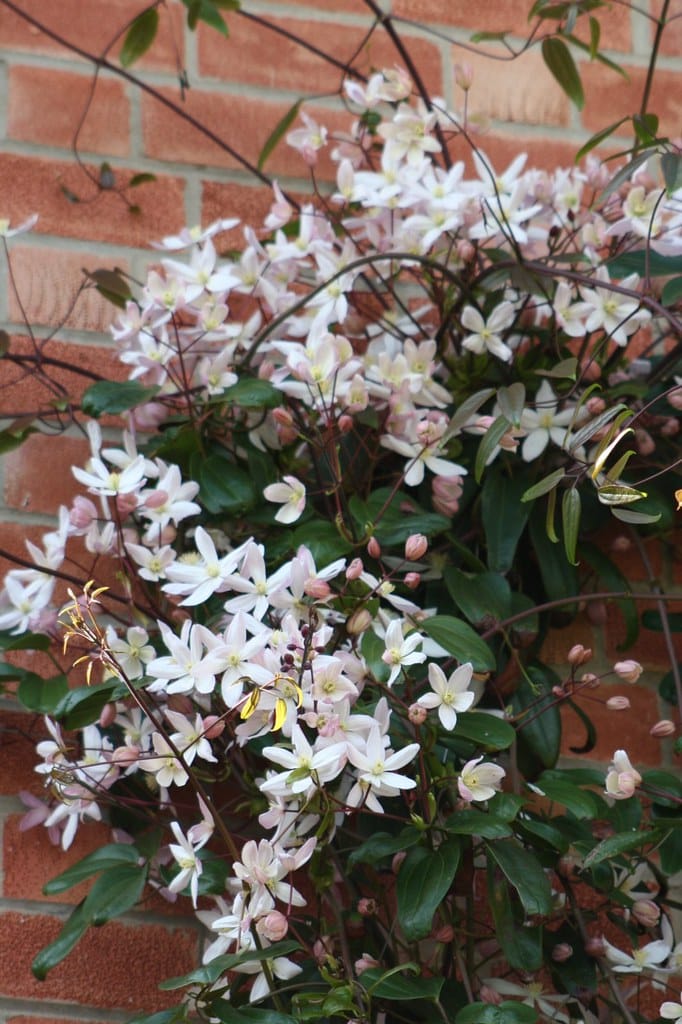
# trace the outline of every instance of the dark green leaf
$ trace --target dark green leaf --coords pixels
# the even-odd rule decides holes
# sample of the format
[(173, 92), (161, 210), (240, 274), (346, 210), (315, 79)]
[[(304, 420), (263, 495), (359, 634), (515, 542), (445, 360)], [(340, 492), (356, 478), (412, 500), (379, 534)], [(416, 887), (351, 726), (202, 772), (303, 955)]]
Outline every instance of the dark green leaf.
[(297, 1019), (289, 1015), (276, 1010), (252, 1006), (244, 1006), (234, 1007), (224, 999), (219, 999), (211, 1002), (210, 1007), (211, 1018), (215, 1018), (224, 1024), (298, 1024)]
[(489, 858), (497, 865), (513, 887), (515, 888), (527, 914), (532, 915), (550, 913), (552, 905), (551, 887), (541, 865), (534, 855), (527, 851), (514, 840), (506, 839), (486, 844)]
[(301, 545), (305, 545), (310, 550), (317, 565), (324, 566), (345, 555), (351, 550), (351, 546), (347, 540), (340, 535), (333, 523), (321, 520), (314, 520), (298, 527), (293, 533), (291, 539), (292, 546), (296, 549)]
[(565, 477), (565, 470), (562, 468), (553, 472), (525, 491), (521, 498), (521, 502), (527, 502), (535, 499), (554, 489), (557, 485)]
[(119, 57), (121, 65), (128, 68), (143, 55), (153, 43), (157, 32), (159, 21), (158, 11), (154, 8), (148, 8), (139, 15), (132, 23), (126, 34)]
[(22, 445), (31, 434), (36, 433), (36, 428), (30, 426), (26, 426), (21, 428), (10, 428), (0, 431), (0, 456), (14, 450)]
[(650, 159), (656, 151), (652, 149), (647, 149), (634, 156), (627, 165), (615, 173), (597, 200), (597, 205), (603, 203), (605, 199), (629, 180), (636, 170)]
[(267, 380), (251, 377), (243, 377), (224, 391), (221, 397), (221, 401), (226, 401), (244, 408), (274, 408), (282, 403), (282, 394)]
[(497, 716), (481, 711), (469, 711), (459, 715), (454, 729), (451, 734), (456, 737), (460, 737), (470, 740), (479, 746), (496, 750), (506, 749), (513, 743), (516, 735), (514, 728), (507, 722)]
[(468, 624), (451, 616), (438, 615), (429, 618), (420, 624), (420, 628), (447, 652), (455, 657), (462, 663), (471, 662), (475, 671), (490, 671), (495, 669), (496, 665), (494, 655), (488, 646)]
[(407, 976), (403, 973), (399, 973), (392, 971), (387, 973), (383, 968), (370, 968), (362, 973), (359, 981), (373, 998), (391, 1001), (434, 1000), (438, 998), (445, 979), (434, 977), (429, 978)]
[(74, 947), (91, 923), (84, 911), (84, 900), (72, 912), (56, 938), (40, 950), (32, 964), (32, 972), (37, 979), (44, 980), (50, 970), (62, 961)]
[(567, 559), (573, 565), (577, 565), (576, 552), (581, 512), (581, 498), (577, 488), (573, 487), (565, 491), (562, 501), (562, 522), (564, 547)]
[(372, 865), (378, 865), (380, 861), (399, 852), (407, 849), (419, 843), (422, 834), (416, 829), (403, 830), (399, 835), (394, 835), (384, 832), (378, 832), (360, 845), (357, 849), (353, 850), (348, 859), (349, 866), (353, 866), (358, 863), (368, 863)]
[(142, 385), (138, 380), (130, 380), (121, 382), (105, 381), (98, 382), (87, 388), (82, 397), (81, 406), (84, 413), (95, 418), (105, 414), (115, 415), (147, 402), (157, 394), (159, 390), (158, 385), (148, 386)]
[(229, 462), (217, 455), (211, 455), (205, 458), (198, 456), (192, 457), (191, 462), (192, 474), (200, 483), (199, 499), (210, 514), (242, 515), (255, 505), (258, 498), (250, 476), (246, 470)]
[[(664, 629), (660, 611), (649, 609), (642, 612), (642, 626), (647, 629), (654, 631), (660, 632)], [(682, 612), (676, 612), (672, 613), (668, 612), (666, 615), (667, 623), (670, 630), (674, 632), (682, 632)]]
[(675, 305), (682, 297), (682, 276), (679, 276), (666, 282), (661, 293), (661, 301), (663, 305), (669, 307)]
[(618, 121), (597, 132), (589, 138), (577, 152), (575, 158), (576, 163), (580, 162), (591, 150), (595, 148), (608, 138), (623, 124), (630, 119), (627, 116), (622, 118)]
[(17, 694), (18, 699), (28, 710), (44, 714), (53, 714), (54, 708), (68, 691), (68, 681), (66, 676), (60, 675), (47, 679), (43, 678), (32, 672), (26, 672), (19, 683)]
[(579, 74), (574, 60), (566, 44), (555, 36), (544, 39), (541, 47), (542, 55), (546, 65), (560, 86), (578, 110), (582, 110), (585, 102), (584, 94)]
[(656, 142), (658, 129), (659, 119), (654, 113), (647, 113), (643, 115), (635, 114), (632, 119), (634, 129), (637, 137), (643, 145), (650, 145)]
[(492, 814), (471, 807), (471, 809), (459, 811), (447, 818), (443, 825), (444, 830), (453, 834), (478, 836), (488, 839), (496, 839), (508, 837), (512, 834), (508, 823)]
[(471, 42), (477, 44), (481, 42), (498, 41), (504, 41), (510, 30), (506, 31), (486, 31), (473, 33), (471, 37)]
[(136, 866), (140, 855), (134, 845), (119, 843), (112, 843), (99, 848), (86, 856), (57, 876), (46, 883), (42, 891), (47, 895), (56, 895), (61, 893), (95, 874), (120, 865)]
[(152, 183), (157, 180), (156, 175), (147, 172), (144, 172), (133, 175), (128, 182), (128, 187), (137, 187), (143, 184)]
[(48, 651), (53, 641), (47, 635), (29, 632), (15, 635), (7, 631), (2, 631), (0, 634), (0, 650), (6, 651), (29, 650)]
[[(545, 665), (537, 663), (526, 667), (527, 678), (522, 678), (512, 698), (512, 707), (518, 718), (517, 734), (520, 746), (520, 754), (527, 751), (543, 768), (553, 768), (559, 756), (561, 739), (561, 718), (556, 699), (552, 693), (552, 687), (560, 681), (558, 676)], [(529, 774), (534, 774), (529, 766)]]
[(101, 685), (80, 687), (66, 692), (54, 708), (53, 713), (54, 717), (61, 721), (65, 728), (71, 730), (79, 729), (94, 722), (98, 719), (104, 705), (110, 701), (122, 698), (128, 691), (124, 684), (117, 681), (111, 681)]
[(133, 908), (140, 901), (146, 881), (147, 873), (146, 865), (130, 864), (121, 864), (108, 869), (95, 881), (84, 903), (84, 911), (93, 925), (99, 926)]
[(266, 949), (248, 950), (239, 954), (228, 954), (217, 957), (201, 967), (195, 969), (184, 975), (166, 979), (160, 983), (158, 987), (165, 991), (182, 988), (188, 985), (212, 985), (225, 973), (245, 963), (260, 962), (287, 955), (300, 949), (299, 944), (291, 939), (274, 943)]
[(277, 124), (265, 142), (259, 155), (257, 165), (259, 170), (262, 170), (267, 160), (271, 154), (298, 116), (302, 100), (298, 99), (289, 109)]
[(488, 904), (492, 912), (496, 937), (500, 944), (505, 957), (511, 967), (525, 971), (539, 970), (542, 965), (542, 954), (541, 929), (534, 927), (524, 927), (523, 921), (516, 920), (508, 885), (498, 879), (490, 866), (487, 875)]
[(481, 1002), (471, 1003), (458, 1012), (454, 1024), (537, 1024), (537, 1012), (535, 1008), (522, 1002), (511, 1001), (503, 1001), (497, 1006)]
[(617, 834), (604, 839), (593, 848), (584, 859), (583, 865), (585, 869), (593, 867), (600, 863), (655, 841), (660, 837), (660, 832), (654, 829), (644, 831), (637, 830), (630, 832)]
[(598, 53), (601, 30), (600, 22), (594, 17), (590, 16), (589, 20), (590, 32), (590, 58), (594, 59)]
[(595, 726), (584, 709), (575, 701), (570, 697), (565, 699), (565, 703), (581, 721), (585, 729), (585, 742), (578, 746), (571, 746), (570, 750), (574, 753), (586, 754), (592, 751), (596, 745), (597, 737)]
[(511, 597), (510, 587), (507, 579), (495, 572), (487, 572), (479, 574), (470, 574), (455, 568), (447, 568), (443, 573), (449, 593), (457, 607), (473, 625), (489, 623), (491, 619), (501, 621), (510, 615)]
[(648, 272), (650, 276), (671, 276), (682, 273), (682, 256), (668, 256), (662, 255), (653, 250), (646, 252), (644, 249), (623, 253), (615, 257), (606, 264), (612, 278), (624, 277), (632, 273), (645, 274), (648, 266)]
[(366, 661), (367, 665), (375, 679), (380, 682), (386, 682), (390, 674), (390, 667), (383, 661), (382, 656), (385, 650), (385, 646), (383, 640), (371, 629), (369, 629), (363, 634), (360, 646), (363, 657)]
[(504, 435), (509, 429), (511, 425), (504, 415), (500, 415), (494, 421), (483, 436), (478, 448), (475, 461), (475, 479), (478, 484), (482, 477), (488, 461)]
[(411, 848), (401, 866), (397, 881), (397, 899), (398, 919), (406, 940), (410, 942), (419, 940), (429, 933), (434, 915), (452, 885), (459, 863), (461, 849), (458, 841), (454, 838), (446, 840), (437, 850), (430, 850), (422, 846)]
[[(581, 553), (586, 562), (594, 569), (599, 580), (610, 590), (614, 592), (625, 592), (631, 589), (628, 580), (611, 560), (597, 546), (590, 543), (582, 543), (581, 548)], [(626, 635), (618, 650), (624, 650), (628, 648), (636, 641), (639, 631), (639, 618), (636, 605), (633, 599), (626, 599), (617, 600), (617, 605), (622, 615), (626, 629)]]
[(501, 467), (495, 466), (488, 471), (481, 493), (481, 511), (487, 549), (487, 562), (490, 570), (504, 574), (510, 570), (513, 563), (518, 543), (527, 521), (529, 509), (521, 504), (521, 498), (528, 485), (527, 476), (517, 471), (511, 476), (507, 475)]
[[(226, 38), (229, 34), (227, 25), (217, 8), (225, 6), (218, 0), (182, 0), (188, 11), (187, 23), (190, 30), (194, 31), (199, 21), (203, 21), (221, 33)], [(228, 9), (238, 9), (231, 5)]]
[[(578, 594), (580, 589), (576, 569), (566, 559), (565, 554), (554, 546), (546, 535), (544, 517), (534, 509), (529, 519), (531, 541), (547, 600), (561, 600)], [(562, 610), (574, 614), (576, 606), (567, 603)]]
[(668, 152), (661, 156), (661, 168), (667, 191), (669, 195), (682, 186), (682, 160), (677, 153)]
[[(678, 697), (675, 679), (675, 675), (672, 669), (666, 673), (660, 681), (658, 689), (659, 694), (664, 701), (673, 705), (678, 704)], [(678, 672), (682, 673), (682, 661), (678, 665)]]
[(580, 788), (569, 780), (543, 775), (534, 784), (543, 794), (551, 800), (564, 806), (579, 819), (592, 819), (596, 817), (599, 811), (599, 805), (593, 794)]

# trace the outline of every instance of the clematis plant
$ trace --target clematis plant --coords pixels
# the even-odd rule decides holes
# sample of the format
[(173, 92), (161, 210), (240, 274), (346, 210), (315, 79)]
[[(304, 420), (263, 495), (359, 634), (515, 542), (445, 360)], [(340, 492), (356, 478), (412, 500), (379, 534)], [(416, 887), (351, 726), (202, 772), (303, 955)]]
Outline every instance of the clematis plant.
[[(37, 769), (46, 782), (45, 808), (27, 816), (69, 847), (78, 828), (106, 818), (116, 831), (106, 864), (87, 858), (54, 883), (63, 888), (99, 871), (99, 880), (65, 927), (72, 936), (136, 905), (146, 887), (190, 900), (210, 934), (202, 968), (166, 985), (187, 991), (170, 1018), (296, 1024), (314, 1020), (532, 1023), (584, 1019), (615, 1005), (630, 1022), (643, 985), (661, 993), (661, 1016), (677, 1020), (675, 942), (664, 876), (678, 868), (682, 791), (674, 775), (637, 769), (637, 751), (616, 750), (610, 769), (560, 767), (562, 708), (584, 722), (586, 755), (596, 742), (588, 711), (604, 676), (635, 682), (641, 667), (631, 658), (603, 671), (583, 671), (593, 652), (572, 644), (560, 676), (542, 660), (548, 630), (575, 618), (577, 603), (617, 598), (631, 645), (641, 620), (625, 580), (594, 538), (607, 528), (669, 532), (673, 523), (680, 396), (678, 290), (670, 302), (651, 285), (682, 257), (682, 188), (659, 184), (656, 152), (620, 171), (610, 190), (596, 161), (551, 173), (528, 169), (522, 157), (503, 170), (476, 150), (472, 177), (449, 151), (470, 138), (461, 114), (411, 88), (408, 70), (391, 69), (347, 86), (348, 131), (339, 136), (307, 114), (287, 139), (311, 168), (325, 147), (337, 169), (336, 190), (296, 206), (277, 185), (263, 225), (245, 225), (240, 251), (220, 256), (220, 233), (236, 224), (231, 216), (155, 243), (165, 256), (139, 288), (117, 273), (103, 289), (120, 300), (112, 335), (129, 380), (93, 383), (79, 404), (89, 418), (90, 457), (72, 471), (83, 492), (4, 581), (0, 597), (2, 644), (44, 651), (61, 628), (67, 647), (51, 680), (17, 667), (19, 701), (46, 716)], [(64, 955), (63, 935), (40, 952), (33, 969), (42, 978)], [(120, 441), (106, 448), (96, 420), (110, 412), (124, 417)], [(652, 912), (626, 883), (645, 876)], [(87, 682), (71, 671), (70, 655), (86, 669)], [(619, 976), (637, 971), (636, 994)], [(618, 941), (599, 940), (607, 920)], [(93, 556), (80, 589), (84, 550)], [(635, 448), (614, 450), (632, 432)]]

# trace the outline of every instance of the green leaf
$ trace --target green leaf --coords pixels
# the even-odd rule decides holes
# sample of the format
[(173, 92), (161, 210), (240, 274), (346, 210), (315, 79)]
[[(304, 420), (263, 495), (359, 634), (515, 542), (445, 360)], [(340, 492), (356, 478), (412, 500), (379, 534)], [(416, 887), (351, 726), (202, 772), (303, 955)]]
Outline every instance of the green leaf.
[(564, 547), (567, 559), (573, 565), (577, 565), (576, 556), (576, 549), (579, 530), (581, 511), (581, 498), (577, 488), (573, 487), (565, 491), (562, 502), (562, 520)]
[(633, 116), (632, 121), (636, 136), (643, 145), (650, 145), (657, 141), (657, 137), (659, 121), (658, 117), (652, 113), (645, 113), (644, 115), (636, 114)]
[(28, 710), (43, 714), (53, 714), (55, 707), (68, 691), (68, 679), (64, 674), (45, 679), (32, 672), (25, 672), (19, 683), (17, 694), (18, 699)]
[(347, 554), (351, 549), (350, 543), (339, 534), (335, 526), (330, 521), (314, 520), (297, 527), (291, 537), (292, 548), (297, 549), (301, 544), (309, 548), (317, 565), (326, 565)]
[(299, 98), (289, 109), (280, 120), (266, 140), (259, 155), (257, 165), (258, 169), (262, 170), (266, 162), (269, 157), (298, 116), (302, 101)]
[(622, 854), (656, 841), (660, 836), (660, 831), (653, 829), (645, 831), (635, 831), (613, 835), (601, 841), (588, 853), (584, 860), (583, 865), (585, 869), (590, 868), (606, 860), (617, 857)]
[[(217, 8), (226, 6), (221, 0), (182, 0), (188, 11), (187, 21), (189, 29), (194, 31), (199, 21), (203, 21), (226, 37), (229, 35), (228, 26)], [(226, 9), (239, 9), (231, 5)]]
[(62, 961), (74, 947), (91, 923), (84, 911), (84, 901), (82, 901), (72, 912), (56, 938), (40, 950), (32, 964), (32, 972), (38, 980), (44, 980), (50, 970)]
[(100, 872), (121, 865), (136, 866), (140, 855), (134, 845), (120, 843), (112, 843), (99, 848), (86, 856), (44, 885), (43, 889), (44, 895), (55, 895), (60, 894), (89, 877)]
[(86, 277), (94, 283), (97, 290), (105, 299), (119, 308), (125, 308), (126, 303), (132, 299), (132, 293), (126, 280), (120, 271), (107, 269), (97, 269), (93, 271), (83, 271)]
[(512, 725), (495, 715), (480, 711), (469, 711), (458, 715), (455, 729), (451, 731), (452, 736), (468, 739), (480, 746), (496, 750), (501, 750), (510, 747), (514, 741), (516, 734)]
[(546, 65), (560, 86), (578, 110), (582, 110), (585, 102), (584, 92), (575, 62), (566, 44), (559, 37), (553, 36), (543, 40), (541, 51)]
[[(659, 632), (665, 631), (660, 611), (652, 609), (647, 609), (642, 614), (642, 626), (647, 629)], [(668, 626), (672, 632), (682, 632), (682, 612), (669, 613), (669, 611), (666, 616)]]
[(524, 927), (523, 922), (515, 919), (509, 887), (506, 883), (501, 882), (489, 865), (487, 876), (488, 904), (492, 912), (496, 937), (500, 943), (505, 957), (511, 967), (525, 971), (539, 970), (542, 965), (542, 952), (541, 929), (534, 927)]
[(537, 1012), (534, 1007), (518, 1001), (503, 1001), (497, 1006), (481, 1002), (471, 1003), (458, 1012), (454, 1024), (537, 1024)]
[(512, 833), (508, 823), (492, 814), (472, 808), (457, 812), (447, 818), (443, 824), (443, 828), (449, 833), (460, 835), (471, 835), (489, 839), (497, 839), (509, 837)]
[(504, 41), (509, 33), (509, 30), (505, 31), (487, 31), (477, 32), (471, 35), (470, 39), (472, 43), (479, 44), (477, 43), (492, 41)]
[(597, 132), (589, 138), (577, 152), (575, 158), (575, 162), (579, 163), (591, 150), (595, 148), (608, 138), (623, 124), (630, 119), (626, 116)]
[(607, 263), (607, 268), (612, 278), (624, 277), (632, 273), (645, 274), (647, 269), (650, 276), (663, 276), (667, 277), (682, 273), (682, 256), (664, 256), (653, 250), (638, 249), (618, 255)]
[(144, 184), (156, 182), (157, 178), (155, 174), (146, 172), (144, 172), (133, 175), (128, 182), (128, 187), (137, 187)]
[(662, 155), (660, 161), (661, 169), (667, 190), (668, 196), (682, 186), (682, 160), (677, 153), (668, 152)]
[(50, 637), (43, 634), (28, 632), (16, 635), (8, 631), (0, 631), (0, 650), (7, 651), (30, 650), (47, 651), (53, 642)]
[(300, 949), (300, 945), (292, 939), (274, 943), (265, 949), (248, 950), (239, 954), (228, 954), (217, 957), (206, 964), (183, 975), (166, 979), (158, 985), (159, 989), (167, 991), (185, 987), (189, 985), (212, 985), (225, 973), (245, 963), (252, 963), (267, 961), (281, 956), (285, 956)]
[(492, 843), (486, 843), (489, 858), (497, 865), (510, 883), (516, 890), (526, 913), (530, 915), (543, 915), (551, 912), (552, 901), (550, 884), (539, 862), (533, 854), (527, 851), (514, 840), (506, 839)]
[(0, 456), (14, 450), (22, 445), (27, 438), (32, 434), (37, 432), (35, 428), (29, 425), (19, 428), (10, 428), (0, 431)]
[(682, 297), (682, 276), (679, 276), (666, 282), (661, 293), (661, 301), (663, 305), (668, 307), (676, 304)]
[(233, 385), (225, 390), (221, 397), (221, 401), (232, 403), (244, 408), (274, 408), (282, 403), (282, 394), (269, 381), (251, 377), (243, 377)]
[(526, 490), (521, 497), (521, 501), (525, 503), (535, 499), (554, 489), (563, 479), (565, 475), (565, 469), (561, 468), (554, 471)]
[(394, 835), (384, 832), (379, 832), (372, 836), (351, 852), (347, 862), (351, 867), (358, 863), (368, 863), (372, 865), (377, 865), (385, 858), (407, 849), (419, 843), (421, 838), (421, 832), (414, 828), (404, 830), (398, 835)]
[(488, 461), (501, 439), (511, 426), (510, 423), (505, 416), (499, 415), (494, 421), (483, 436), (478, 448), (475, 460), (475, 479), (478, 484), (482, 477)]
[(611, 179), (596, 201), (597, 206), (601, 205), (609, 195), (621, 187), (625, 182), (629, 181), (635, 170), (648, 161), (655, 153), (655, 149), (647, 149), (635, 155), (626, 166), (621, 168)]
[[(579, 593), (579, 584), (576, 569), (567, 560), (564, 553), (555, 547), (546, 535), (544, 517), (536, 507), (531, 514), (529, 522), (531, 543), (546, 596), (546, 600), (561, 600)], [(575, 606), (567, 603), (561, 610), (567, 613), (575, 614)]]
[(599, 806), (593, 794), (580, 788), (568, 779), (559, 778), (543, 774), (532, 786), (538, 789), (549, 799), (562, 805), (579, 819), (594, 819), (599, 811)]
[(485, 622), (489, 624), (491, 619), (499, 621), (510, 615), (511, 591), (507, 579), (496, 572), (486, 572), (479, 574), (466, 573), (456, 568), (447, 568), (443, 573), (448, 591), (456, 606), (474, 626)]
[(117, 681), (112, 681), (96, 686), (88, 686), (76, 688), (65, 693), (54, 708), (52, 713), (54, 717), (61, 721), (65, 728), (69, 730), (79, 729), (94, 722), (98, 719), (104, 705), (127, 694), (127, 689), (124, 684)]
[(93, 925), (99, 926), (133, 908), (141, 899), (147, 876), (147, 867), (136, 864), (121, 864), (106, 870), (95, 882), (84, 902), (84, 911)]
[(81, 404), (82, 411), (87, 415), (97, 418), (105, 414), (116, 415), (142, 404), (148, 401), (159, 393), (159, 385), (146, 386), (135, 380), (121, 382), (105, 381), (100, 381), (87, 388), (82, 397)]
[(577, 376), (578, 362), (576, 357), (571, 357), (561, 361), (551, 369), (539, 369), (534, 372), (539, 376), (557, 379), (566, 379), (575, 380)]
[(645, 513), (619, 507), (611, 507), (611, 514), (620, 521), (633, 525), (645, 525), (654, 523), (659, 521), (661, 517), (660, 513), (656, 514)]
[[(525, 750), (545, 768), (553, 768), (559, 756), (561, 739), (561, 718), (557, 702), (552, 693), (552, 687), (561, 680), (551, 669), (539, 662), (526, 667), (526, 676), (522, 678), (512, 698), (512, 709), (520, 717), (517, 730), (520, 747), (520, 753)], [(530, 709), (525, 717), (520, 713)]]
[(410, 942), (424, 938), (430, 931), (434, 915), (452, 885), (459, 863), (461, 847), (455, 838), (446, 840), (437, 850), (430, 850), (422, 846), (411, 848), (401, 866), (396, 885), (398, 918), (406, 940)]
[(586, 734), (584, 743), (578, 746), (570, 746), (571, 752), (583, 754), (591, 752), (596, 745), (597, 739), (597, 735), (595, 727), (585, 710), (580, 705), (568, 696), (565, 700), (565, 705), (571, 709), (580, 720), (585, 728)]
[[(668, 703), (675, 706), (678, 702), (677, 690), (675, 680), (675, 675), (672, 669), (661, 678), (658, 688), (658, 691), (661, 698)], [(678, 665), (678, 671), (682, 674), (682, 661)]]
[(601, 31), (601, 27), (599, 21), (594, 17), (590, 16), (589, 20), (590, 32), (590, 58), (594, 60), (598, 53)]
[(527, 488), (528, 478), (517, 470), (510, 476), (506, 474), (501, 466), (494, 466), (488, 471), (481, 493), (481, 513), (487, 548), (487, 562), (490, 570), (504, 574), (510, 571), (513, 564), (518, 543), (528, 520), (529, 510), (521, 502), (522, 495)]
[(210, 514), (223, 514), (239, 516), (244, 514), (255, 505), (258, 498), (251, 478), (246, 470), (229, 462), (217, 455), (211, 455), (205, 458), (193, 456), (191, 460), (192, 475), (200, 482), (199, 499)]
[(119, 57), (121, 65), (125, 68), (129, 67), (135, 62), (149, 49), (155, 38), (159, 23), (159, 15), (156, 8), (149, 8), (144, 11), (132, 22), (123, 42)]
[(467, 623), (450, 616), (436, 615), (420, 623), (420, 629), (429, 636), (449, 654), (455, 656), (460, 663), (471, 662), (475, 671), (493, 671), (496, 666), (495, 658), (489, 647)]
[(427, 978), (423, 977), (412, 977), (404, 975), (405, 965), (400, 965), (397, 969), (387, 972), (382, 968), (371, 968), (361, 973), (360, 983), (373, 998), (391, 1001), (432, 1000), (438, 999), (445, 979), (436, 977)]

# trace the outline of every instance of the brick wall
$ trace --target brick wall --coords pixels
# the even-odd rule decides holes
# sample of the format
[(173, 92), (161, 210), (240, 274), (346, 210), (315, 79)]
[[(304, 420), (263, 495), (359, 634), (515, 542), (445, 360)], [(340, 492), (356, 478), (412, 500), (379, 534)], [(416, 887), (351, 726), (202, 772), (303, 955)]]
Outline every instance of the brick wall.
[[(269, 205), (269, 193), (228, 154), (150, 94), (105, 71), (98, 77), (85, 121), (80, 120), (93, 84), (91, 65), (0, 3), (0, 215), (17, 222), (36, 210), (41, 215), (35, 231), (12, 245), (13, 268), (25, 313), (39, 340), (66, 316), (65, 327), (48, 351), (59, 359), (77, 362), (83, 375), (63, 373), (59, 381), (72, 395), (107, 358), (109, 307), (90, 290), (71, 308), (84, 268), (120, 266), (140, 276), (148, 257), (146, 242), (191, 224), (233, 215), (255, 222)], [(67, 857), (50, 847), (40, 830), (19, 834), (19, 789), (39, 790), (32, 773), (33, 734), (40, 725), (5, 701), (0, 708), (0, 953), (0, 1022), (122, 1021), (130, 1011), (164, 1006), (156, 981), (187, 969), (196, 954), (197, 936), (191, 923), (157, 902), (88, 936), (74, 954), (42, 984), (31, 979), (30, 960), (55, 932), (69, 905), (44, 899), (42, 883), (98, 844), (99, 826), (85, 827)], [(571, 107), (533, 49), (516, 62), (487, 60), (462, 48), (473, 30), (512, 30), (520, 40), (526, 28), (524, 0), (392, 0), (392, 11), (404, 19), (403, 32), (428, 89), (454, 103), (453, 62), (468, 60), (476, 71), (469, 108), (490, 125), (480, 141), (494, 163), (501, 165), (522, 149), (541, 167), (570, 163), (578, 144), (594, 130), (634, 110), (653, 36), (646, 6), (655, 14), (660, 0), (639, 0), (640, 14), (614, 4), (602, 17), (602, 48), (629, 71), (630, 84), (598, 64), (583, 67), (589, 103), (581, 116)], [(273, 126), (302, 92), (332, 93), (339, 87), (340, 71), (251, 19), (230, 14), (231, 40), (225, 41), (212, 31), (184, 32), (180, 4), (169, 2), (156, 43), (138, 67), (146, 85), (200, 120), (254, 163)], [(69, 467), (84, 447), (80, 437), (69, 433), (46, 444), (40, 436), (6, 457), (0, 467), (0, 547), (21, 553), (25, 536), (49, 523), (56, 507), (74, 492)], [(670, 745), (649, 737), (649, 726), (671, 712), (657, 697), (656, 683), (669, 658), (659, 634), (645, 633), (633, 656), (643, 658), (648, 671), (636, 687), (613, 686), (613, 692), (627, 692), (635, 710), (606, 720), (600, 704), (593, 705), (601, 736), (594, 758), (608, 762), (615, 742), (635, 751), (637, 760), (649, 766), (671, 758)], [(244, 6), (344, 60), (357, 50), (369, 25), (364, 0), (262, 0)], [(120, 27), (145, 6), (143, 0), (16, 0), (17, 6), (78, 46), (102, 53)], [(675, 21), (664, 38), (653, 100), (663, 132), (679, 135), (680, 44), (682, 40), (682, 0), (673, 0)], [(610, 611), (605, 629), (584, 616), (552, 639), (547, 659), (560, 665), (573, 641), (593, 645), (605, 667), (616, 655), (620, 624)], [(27, 381), (0, 361), (0, 415), (14, 417), (51, 401), (52, 395), (37, 377)], [(141, 211), (132, 215), (116, 194), (98, 192), (85, 172), (96, 174), (106, 159), (120, 184), (138, 172), (152, 172), (157, 179), (131, 196)], [(19, 303), (5, 279), (0, 290), (0, 316), (24, 352), (32, 351)], [(682, 583), (679, 539), (650, 554), (664, 589)], [(291, 190), (305, 188), (298, 157), (282, 145), (266, 168)], [(357, 60), (363, 70), (399, 62), (388, 39), (378, 31)], [(621, 566), (641, 590), (649, 585), (640, 560), (630, 552)], [(566, 750), (583, 739), (576, 719), (566, 718)], [(332, 126), (343, 122), (332, 98), (318, 102)], [(187, 68), (191, 87), (182, 103), (177, 84), (177, 65)], [(77, 166), (71, 149), (79, 124), (78, 147), (86, 171)], [(415, 21), (427, 22), (433, 32), (420, 31)]]

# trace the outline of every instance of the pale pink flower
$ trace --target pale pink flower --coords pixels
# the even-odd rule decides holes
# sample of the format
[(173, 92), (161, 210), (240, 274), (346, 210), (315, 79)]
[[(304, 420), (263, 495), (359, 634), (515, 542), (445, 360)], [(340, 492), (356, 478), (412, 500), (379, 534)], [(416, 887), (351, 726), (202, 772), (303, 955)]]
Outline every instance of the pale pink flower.
[(606, 793), (616, 799), (626, 799), (633, 795), (635, 789), (642, 781), (641, 775), (634, 768), (624, 750), (616, 750), (613, 757), (613, 761), (606, 776), (605, 789)]
[(484, 762), (482, 757), (468, 761), (462, 768), (458, 782), (459, 795), (467, 802), (490, 800), (501, 787), (501, 782), (506, 773), (501, 767), (489, 762)]
[(278, 522), (289, 524), (298, 520), (305, 509), (306, 501), (306, 487), (296, 477), (288, 475), (283, 477), (283, 482), (271, 484), (264, 489), (263, 493), (266, 500), (283, 504), (274, 517)]

